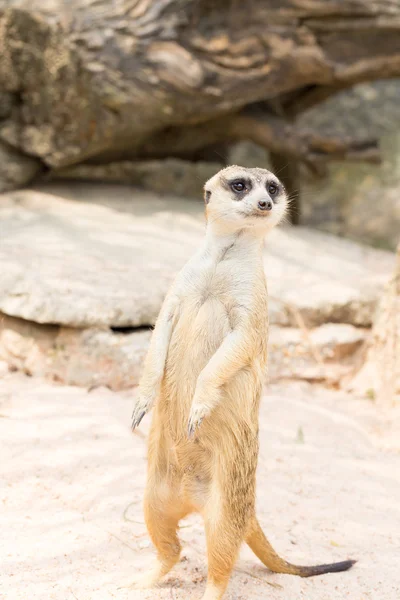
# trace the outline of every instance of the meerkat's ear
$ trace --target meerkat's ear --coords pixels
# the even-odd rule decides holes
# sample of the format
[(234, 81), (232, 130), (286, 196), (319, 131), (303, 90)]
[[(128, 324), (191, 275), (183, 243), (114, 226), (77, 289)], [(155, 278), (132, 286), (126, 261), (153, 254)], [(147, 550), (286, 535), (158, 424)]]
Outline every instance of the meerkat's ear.
[(205, 204), (208, 204), (210, 201), (211, 195), (211, 191), (204, 189), (204, 198)]

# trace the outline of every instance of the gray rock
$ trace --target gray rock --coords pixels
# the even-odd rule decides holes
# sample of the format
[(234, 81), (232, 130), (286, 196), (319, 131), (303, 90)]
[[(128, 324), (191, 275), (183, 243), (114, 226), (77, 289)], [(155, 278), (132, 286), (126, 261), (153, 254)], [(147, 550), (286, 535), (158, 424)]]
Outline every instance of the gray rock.
[(101, 206), (71, 201), (34, 191), (21, 191), (2, 197), (0, 204), (0, 217), (3, 234), (0, 243), (0, 261), (2, 277), (0, 283), (0, 310), (7, 314), (40, 323), (58, 324), (76, 327), (106, 326), (125, 327), (148, 325), (154, 323), (164, 297), (176, 273), (197, 247), (203, 228), (201, 223), (182, 214), (161, 213), (155, 219), (148, 216), (135, 217)]
[(328, 177), (322, 180), (304, 182), (303, 223), (382, 248), (395, 249), (400, 237), (400, 123), (397, 131), (382, 138), (381, 145), (383, 161), (381, 165), (345, 164), (330, 165), (328, 169)]
[(86, 164), (73, 166), (65, 169), (56, 170), (52, 174), (53, 179), (63, 179), (110, 182), (132, 184), (138, 187), (161, 194), (172, 193), (178, 196), (200, 199), (203, 194), (203, 183), (210, 178), (221, 168), (220, 164), (209, 162), (191, 162), (173, 158), (163, 160), (141, 161), (128, 161), (112, 162), (102, 165), (94, 165)]
[(232, 145), (229, 150), (229, 164), (235, 164), (244, 166), (250, 168), (260, 167), (270, 169), (269, 159), (269, 155), (268, 151), (252, 142), (246, 141), (242, 141)]
[(345, 137), (349, 136), (361, 139), (372, 137), (379, 137), (386, 132), (392, 131), (394, 126), (400, 127), (400, 107), (399, 103), (400, 91), (400, 79), (393, 79), (362, 83), (333, 96), (326, 101), (315, 106), (298, 117), (298, 121), (301, 126), (318, 130), (323, 135), (339, 135)]
[[(168, 288), (176, 273), (199, 246), (204, 232), (201, 202), (178, 201), (148, 195), (144, 198), (125, 186), (99, 186), (64, 187), (63, 198), (39, 191), (26, 190), (2, 196), (0, 202), (0, 221), (3, 234), (0, 240), (0, 309), (3, 313), (36, 322), (82, 328), (95, 327), (135, 327), (153, 324)], [(298, 325), (299, 315), (307, 326), (315, 326), (328, 321), (367, 326), (371, 323), (377, 299), (384, 283), (394, 268), (394, 254), (369, 248), (322, 233), (300, 228), (276, 230), (266, 239), (265, 264), (271, 299), (271, 321), (286, 325)], [(75, 201), (77, 190), (79, 197), (89, 202)], [(130, 200), (120, 203), (121, 196)]]
[(331, 323), (327, 323), (311, 331), (310, 336), (310, 341), (313, 346), (319, 349), (323, 359), (327, 361), (336, 360), (341, 360), (353, 354), (363, 345), (367, 338), (368, 334), (368, 330), (362, 328), (358, 328), (348, 324)]
[(328, 175), (324, 180), (304, 181), (303, 223), (314, 226), (380, 247), (395, 249), (400, 235), (400, 80), (392, 80), (361, 84), (336, 96), (299, 117), (299, 124), (318, 130), (324, 135), (333, 135), (337, 134), (359, 138), (375, 137), (379, 139), (382, 153), (382, 165), (359, 164), (342, 162), (328, 167)]
[(371, 326), (377, 300), (394, 266), (395, 260), (394, 254), (360, 245), (350, 241), (309, 229), (296, 227), (289, 229), (278, 228), (266, 238), (265, 266), (272, 310), (271, 321), (284, 325), (315, 327), (327, 322), (346, 323), (366, 327)]
[(0, 193), (23, 186), (32, 181), (35, 176), (42, 170), (42, 165), (39, 160), (22, 154), (6, 144), (0, 141)]
[[(326, 177), (312, 178), (303, 172), (300, 183), (301, 195), (301, 223), (379, 247), (395, 250), (400, 237), (400, 79), (362, 84), (338, 94), (299, 116), (297, 120), (299, 127), (316, 131), (325, 136), (361, 139), (375, 138), (380, 141), (382, 164), (376, 165), (343, 161), (328, 164)], [(240, 143), (232, 148), (230, 156), (231, 162), (248, 166), (268, 166), (268, 160), (264, 150), (254, 144)]]
[(110, 330), (89, 329), (83, 330), (38, 324), (2, 315), (0, 319), (0, 367), (6, 365), (13, 370), (19, 370), (31, 375), (44, 377), (67, 384), (88, 387), (106, 386), (115, 390), (128, 388), (138, 384), (140, 377), (151, 334), (149, 330), (141, 330), (126, 334), (114, 332)]
[[(0, 314), (0, 376), (10, 369), (72, 385), (87, 387), (106, 386), (114, 390), (126, 389), (139, 383), (144, 361), (151, 335), (151, 330), (138, 330), (128, 333), (121, 333), (106, 329), (80, 329), (38, 324)], [(298, 379), (336, 384), (354, 370), (353, 356), (367, 336), (367, 332), (349, 325), (327, 324), (307, 332), (296, 328), (271, 326), (269, 345), (269, 376), (272, 381), (284, 379)]]
[(363, 364), (353, 381), (348, 385), (351, 391), (366, 396), (370, 399), (376, 399), (382, 408), (388, 408), (400, 403), (400, 243), (397, 252), (397, 265), (393, 276), (387, 286), (379, 304), (370, 341)]
[(297, 328), (272, 326), (270, 330), (269, 345), (269, 377), (271, 381), (283, 379), (299, 379), (311, 381), (323, 381), (329, 384), (339, 384), (343, 378), (347, 378), (354, 373), (358, 365), (357, 351), (365, 344), (370, 331), (345, 324), (328, 323), (310, 330)]

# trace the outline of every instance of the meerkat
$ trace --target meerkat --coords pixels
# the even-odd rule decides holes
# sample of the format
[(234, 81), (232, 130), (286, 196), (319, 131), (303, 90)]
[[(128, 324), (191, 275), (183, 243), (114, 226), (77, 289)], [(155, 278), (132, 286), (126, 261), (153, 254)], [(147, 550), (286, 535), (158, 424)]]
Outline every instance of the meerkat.
[(305, 577), (347, 570), (354, 564), (353, 560), (314, 566), (296, 566), (279, 557), (266, 538), (256, 517), (255, 510), (259, 404), (266, 375), (268, 326), (267, 289), (262, 257), (264, 235), (283, 219), (289, 201), (283, 185), (274, 174), (265, 169), (231, 166), (220, 171), (205, 184), (206, 232), (203, 245), (178, 275), (166, 297), (155, 326), (133, 412), (132, 428), (137, 427), (145, 414), (154, 408), (148, 447), (148, 474), (144, 505), (146, 526), (158, 554), (155, 566), (132, 585), (138, 588), (148, 588), (156, 585), (179, 560), (181, 547), (177, 534), (179, 522), (190, 513), (199, 512), (204, 518), (208, 559), (208, 577), (203, 600), (219, 600), (224, 594), (243, 540), (271, 571)]

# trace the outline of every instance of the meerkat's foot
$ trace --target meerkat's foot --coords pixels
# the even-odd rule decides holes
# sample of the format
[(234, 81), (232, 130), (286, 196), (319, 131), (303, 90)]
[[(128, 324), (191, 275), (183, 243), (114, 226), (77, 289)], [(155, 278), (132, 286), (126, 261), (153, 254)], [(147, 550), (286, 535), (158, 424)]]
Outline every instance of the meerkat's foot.
[(147, 571), (136, 576), (133, 580), (128, 587), (132, 589), (149, 589), (157, 586), (162, 578), (170, 569), (166, 570), (163, 564), (157, 561), (152, 568)]
[(226, 586), (220, 587), (214, 584), (208, 583), (204, 594), (201, 600), (220, 600), (223, 596), (224, 591)]

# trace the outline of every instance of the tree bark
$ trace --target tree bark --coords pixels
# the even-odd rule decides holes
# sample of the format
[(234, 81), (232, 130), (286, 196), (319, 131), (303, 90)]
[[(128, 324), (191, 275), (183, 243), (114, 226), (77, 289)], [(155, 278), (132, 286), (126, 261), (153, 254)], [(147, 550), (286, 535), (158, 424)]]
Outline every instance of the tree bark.
[[(287, 119), (341, 89), (362, 81), (400, 76), (400, 5), (398, 0), (256, 0), (241, 3), (230, 0), (31, 0), (1, 0), (0, 7), (0, 140), (7, 149), (37, 162), (40, 168), (55, 170), (81, 163), (180, 156), (194, 160), (210, 148), (224, 147), (232, 141), (247, 139), (255, 141), (274, 153), (314, 165), (328, 159), (379, 160), (375, 140), (323, 139), (314, 132), (302, 131)], [(257, 111), (260, 101), (268, 110)]]

